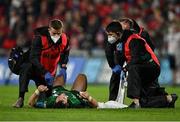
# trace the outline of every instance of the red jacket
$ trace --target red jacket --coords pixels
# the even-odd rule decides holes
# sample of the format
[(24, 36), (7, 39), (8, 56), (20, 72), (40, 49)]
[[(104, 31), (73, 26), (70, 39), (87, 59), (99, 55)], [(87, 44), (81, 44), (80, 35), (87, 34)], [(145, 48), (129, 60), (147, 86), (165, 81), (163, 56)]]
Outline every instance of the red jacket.
[(45, 68), (45, 70), (49, 71), (51, 74), (52, 75), (54, 76), (55, 75), (58, 64), (61, 59), (60, 53), (61, 55), (64, 51), (67, 44), (67, 38), (66, 34), (62, 33), (61, 37), (62, 41), (62, 43), (58, 45), (53, 44), (51, 45), (48, 44), (48, 40), (46, 36), (41, 36), (41, 39), (43, 48), (41, 53), (40, 60), (41, 65)]

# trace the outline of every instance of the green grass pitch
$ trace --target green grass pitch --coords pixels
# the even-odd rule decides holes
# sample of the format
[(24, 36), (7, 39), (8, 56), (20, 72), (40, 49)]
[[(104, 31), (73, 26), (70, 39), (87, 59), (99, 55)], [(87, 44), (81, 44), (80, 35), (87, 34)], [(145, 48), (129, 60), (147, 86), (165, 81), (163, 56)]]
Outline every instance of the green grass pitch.
[[(19, 120), (28, 121), (134, 121), (132, 120), (141, 121), (180, 121), (180, 102), (179, 98), (176, 104), (176, 108), (174, 109), (170, 109), (166, 108), (162, 109), (135, 109), (137, 110), (131, 109), (37, 109), (28, 107), (27, 103), (28, 99), (31, 94), (35, 89), (35, 87), (29, 87), (29, 92), (26, 94), (25, 103), (24, 107), (19, 109), (15, 108), (12, 107), (12, 104), (16, 101), (18, 94), (18, 86), (0, 86), (0, 121), (21, 121)], [(89, 93), (95, 98), (99, 101), (107, 101), (108, 95), (108, 85), (89, 85), (88, 88)], [(170, 93), (176, 93), (180, 96), (180, 87), (167, 87), (167, 91)], [(129, 99), (125, 99), (125, 103), (128, 104), (130, 103)]]

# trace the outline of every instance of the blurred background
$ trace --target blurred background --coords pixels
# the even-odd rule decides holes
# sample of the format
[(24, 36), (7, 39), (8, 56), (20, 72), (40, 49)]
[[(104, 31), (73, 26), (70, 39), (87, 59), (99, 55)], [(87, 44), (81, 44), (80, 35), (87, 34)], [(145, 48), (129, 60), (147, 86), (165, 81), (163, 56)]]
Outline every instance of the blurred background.
[(180, 85), (180, 70), (179, 72), (180, 64), (180, 0), (0, 0), (0, 85), (18, 84), (18, 76), (11, 73), (8, 67), (7, 60), (10, 51), (12, 47), (19, 46), (23, 47), (24, 49), (28, 49), (31, 43), (33, 36), (33, 31), (36, 27), (47, 26), (50, 19), (57, 18), (62, 20), (64, 24), (64, 30), (70, 38), (71, 51), (67, 70), (68, 74), (68, 79), (67, 83), (72, 83), (78, 73), (85, 73), (88, 77), (88, 83), (104, 84), (108, 84), (111, 76), (111, 70), (108, 65), (105, 57), (104, 48), (104, 29), (108, 23), (114, 19), (118, 19), (121, 17), (127, 17), (135, 19), (139, 25), (144, 27), (150, 34), (154, 44), (156, 47), (156, 52), (161, 63), (161, 73), (159, 80), (161, 84)]

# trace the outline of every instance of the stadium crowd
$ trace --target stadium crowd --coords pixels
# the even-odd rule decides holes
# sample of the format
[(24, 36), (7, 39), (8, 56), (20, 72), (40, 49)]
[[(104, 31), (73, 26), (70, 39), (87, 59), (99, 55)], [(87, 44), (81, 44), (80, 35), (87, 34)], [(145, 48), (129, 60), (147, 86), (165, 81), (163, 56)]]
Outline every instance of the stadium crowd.
[(64, 23), (65, 31), (70, 39), (70, 44), (72, 49), (86, 50), (90, 52), (94, 49), (103, 49), (105, 36), (104, 31), (105, 26), (114, 19), (118, 19), (121, 17), (126, 17), (133, 18), (149, 32), (156, 47), (156, 51), (161, 58), (170, 54), (175, 57), (177, 66), (175, 67), (180, 67), (180, 58), (176, 58), (180, 56), (180, 4), (179, 0), (37, 0), (0, 0), (0, 56), (8, 55), (8, 50), (15, 46), (21, 46), (28, 47), (30, 44), (33, 37), (33, 30), (37, 27), (43, 26), (48, 24), (49, 20), (55, 18), (61, 19)]

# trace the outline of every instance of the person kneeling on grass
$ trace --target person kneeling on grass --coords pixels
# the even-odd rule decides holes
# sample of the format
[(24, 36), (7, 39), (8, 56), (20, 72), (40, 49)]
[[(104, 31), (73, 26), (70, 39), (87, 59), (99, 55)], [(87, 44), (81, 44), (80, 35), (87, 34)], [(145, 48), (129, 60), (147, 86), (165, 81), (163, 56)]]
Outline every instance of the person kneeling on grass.
[(29, 100), (29, 104), (31, 107), (42, 108), (123, 108), (128, 106), (119, 103), (115, 101), (109, 101), (105, 103), (99, 102), (98, 102), (91, 96), (90, 96), (86, 90), (87, 88), (87, 80), (86, 75), (82, 74), (79, 74), (74, 82), (72, 87), (71, 90), (68, 90), (63, 87), (65, 83), (64, 80), (63, 76), (57, 77), (54, 82), (51, 96), (47, 98), (46, 97), (42, 97), (44, 96), (43, 93), (48, 90), (47, 86), (42, 85), (38, 86), (38, 87), (32, 95)]
[[(108, 38), (106, 42), (107, 42), (107, 52), (106, 50), (107, 57), (109, 61), (115, 57), (109, 54), (117, 53), (115, 52), (118, 51), (118, 58), (120, 62), (118, 64), (114, 63), (113, 66), (110, 66), (115, 77), (113, 76), (111, 81), (119, 83), (115, 80), (113, 79), (119, 79), (119, 75), (120, 75), (122, 70), (124, 69), (128, 72), (127, 79), (127, 97), (131, 99), (133, 101), (132, 102), (129, 106), (129, 108), (164, 108), (168, 107), (169, 108), (173, 108), (175, 107), (175, 103), (178, 98), (178, 94), (168, 94), (165, 90), (164, 88), (160, 87), (158, 80), (157, 80), (160, 74), (160, 71), (161, 67), (158, 59), (156, 55), (147, 42), (148, 41), (144, 38), (143, 38), (138, 34), (128, 29), (123, 29), (123, 28), (120, 22), (116, 20), (114, 20), (107, 25), (106, 30), (107, 36)], [(111, 98), (116, 98), (118, 90), (119, 89), (115, 89), (115, 92), (111, 92), (114, 93)], [(113, 91), (115, 87), (111, 85), (109, 90)], [(128, 64), (123, 69), (122, 65), (126, 62)]]

